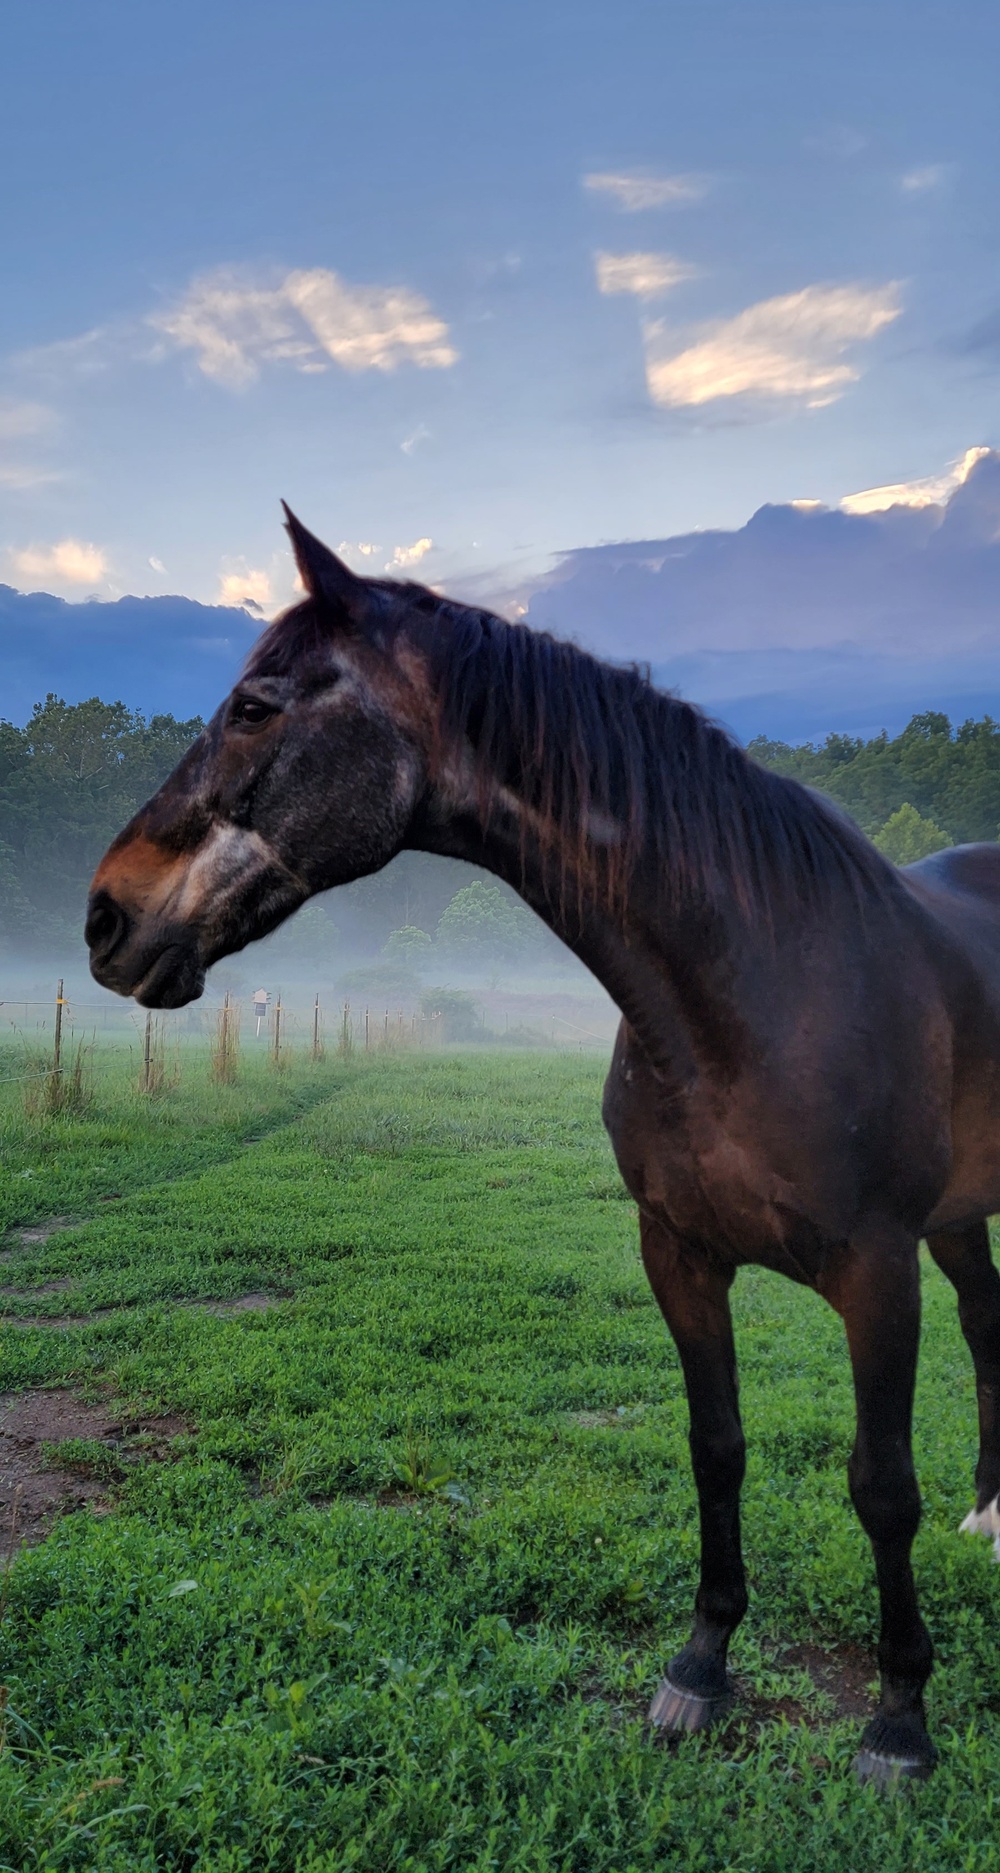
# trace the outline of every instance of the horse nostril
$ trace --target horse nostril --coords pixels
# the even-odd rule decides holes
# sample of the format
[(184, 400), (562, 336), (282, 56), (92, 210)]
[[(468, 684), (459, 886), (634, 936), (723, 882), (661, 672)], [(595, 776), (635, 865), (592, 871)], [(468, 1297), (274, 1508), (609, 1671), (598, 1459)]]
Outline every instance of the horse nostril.
[(99, 951), (105, 960), (124, 938), (128, 928), (128, 920), (125, 913), (108, 894), (103, 892), (95, 896), (90, 908), (85, 927), (85, 939), (92, 952)]

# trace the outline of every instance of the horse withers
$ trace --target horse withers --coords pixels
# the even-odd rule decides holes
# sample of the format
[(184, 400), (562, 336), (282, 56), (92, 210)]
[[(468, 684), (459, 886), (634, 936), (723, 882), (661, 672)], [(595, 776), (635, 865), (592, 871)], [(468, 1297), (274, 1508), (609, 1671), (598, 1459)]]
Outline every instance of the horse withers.
[(929, 1773), (936, 1758), (922, 1707), (933, 1651), (918, 1608), (909, 1555), (921, 1509), (911, 1452), (911, 1417), (920, 1324), (919, 1239), (955, 1286), (978, 1387), (980, 1450), (970, 1527), (1000, 1535), (1000, 1278), (991, 1260), (986, 1218), (1000, 1209), (1000, 846), (959, 847), (897, 873), (828, 802), (758, 766), (695, 708), (566, 644), (412, 585), (356, 577), (289, 514), (288, 525), (307, 596), (264, 630), (236, 687), (157, 794), (114, 841), (93, 881), (86, 933), (96, 980), (151, 1007), (178, 1007), (200, 994), (209, 965), (272, 930), (315, 893), (378, 870), (404, 848), (464, 858), (508, 880), (605, 985), (622, 1013), (603, 1112), (625, 1183), (638, 1204), (643, 1262), (683, 1363), (701, 1527), (701, 1571), (691, 1640), (670, 1663), (649, 1715), (665, 1731), (700, 1731), (728, 1708), (727, 1647), (747, 1605), (738, 1510), (745, 1458), (728, 1292), (740, 1265), (763, 1265), (817, 1290), (843, 1317), (853, 1371), (858, 1425), (849, 1464), (850, 1495), (873, 1548), (881, 1606), (880, 1703), (857, 1756), (858, 1775), (881, 1784)]

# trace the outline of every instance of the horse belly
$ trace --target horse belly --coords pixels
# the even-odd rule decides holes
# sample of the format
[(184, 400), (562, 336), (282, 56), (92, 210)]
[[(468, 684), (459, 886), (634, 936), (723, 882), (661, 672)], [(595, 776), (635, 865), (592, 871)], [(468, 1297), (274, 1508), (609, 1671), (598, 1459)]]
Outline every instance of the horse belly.
[(957, 1099), (952, 1119), (952, 1163), (946, 1187), (927, 1222), (927, 1229), (932, 1231), (1000, 1213), (1000, 1076), (992, 1066), (977, 1079), (977, 1084)]

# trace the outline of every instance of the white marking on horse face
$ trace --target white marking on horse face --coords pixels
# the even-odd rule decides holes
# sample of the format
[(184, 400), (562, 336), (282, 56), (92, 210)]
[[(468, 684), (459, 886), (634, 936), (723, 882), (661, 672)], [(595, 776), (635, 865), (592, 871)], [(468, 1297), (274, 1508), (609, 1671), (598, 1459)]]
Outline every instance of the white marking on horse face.
[(960, 1532), (984, 1535), (993, 1539), (993, 1559), (1000, 1564), (1000, 1496), (996, 1497), (981, 1511), (973, 1510), (964, 1520), (960, 1526)]
[(175, 901), (168, 907), (171, 913), (186, 921), (196, 918), (213, 899), (218, 900), (229, 886), (248, 871), (278, 866), (285, 872), (289, 869), (266, 840), (254, 831), (224, 823), (217, 823), (195, 854), (182, 881)]

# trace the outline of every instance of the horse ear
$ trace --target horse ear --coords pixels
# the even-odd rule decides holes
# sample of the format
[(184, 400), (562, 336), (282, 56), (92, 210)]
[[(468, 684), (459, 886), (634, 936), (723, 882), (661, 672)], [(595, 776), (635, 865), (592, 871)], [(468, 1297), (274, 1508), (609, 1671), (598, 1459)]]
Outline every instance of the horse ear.
[(360, 610), (365, 582), (359, 578), (328, 548), (302, 525), (286, 503), (282, 502), (286, 518), (286, 525), (299, 573), (308, 595), (315, 600), (323, 601), (351, 615)]

